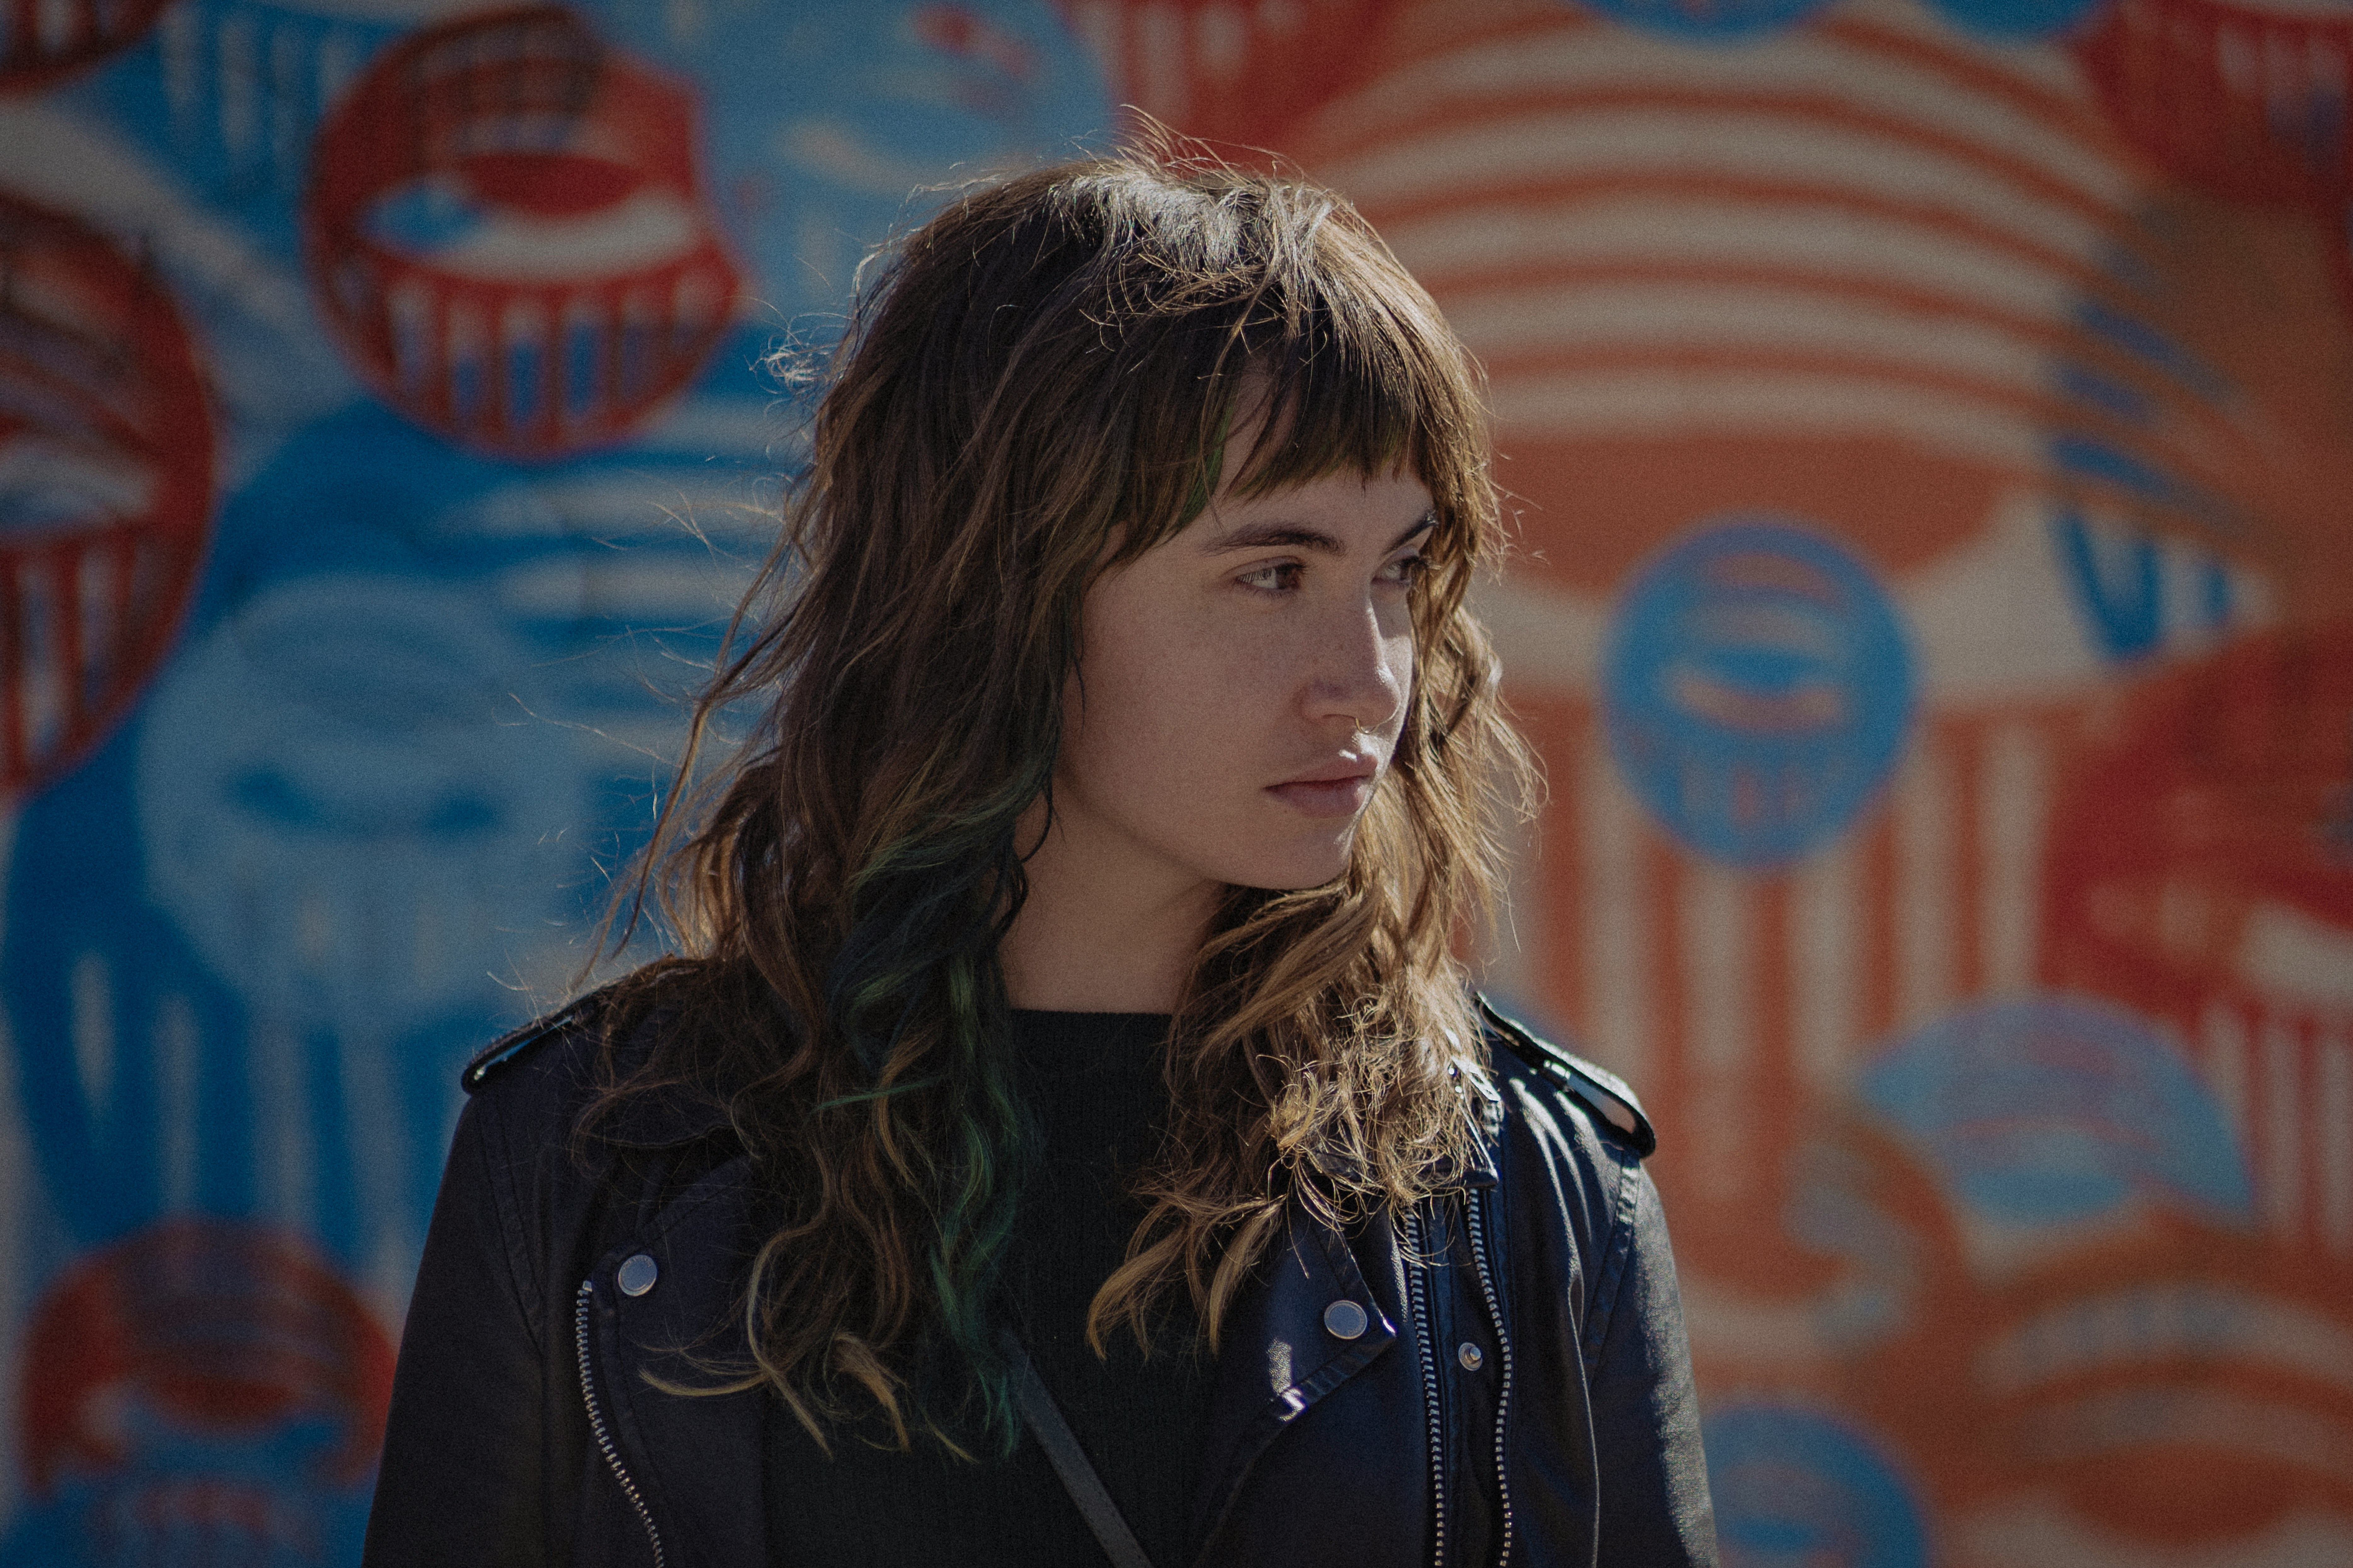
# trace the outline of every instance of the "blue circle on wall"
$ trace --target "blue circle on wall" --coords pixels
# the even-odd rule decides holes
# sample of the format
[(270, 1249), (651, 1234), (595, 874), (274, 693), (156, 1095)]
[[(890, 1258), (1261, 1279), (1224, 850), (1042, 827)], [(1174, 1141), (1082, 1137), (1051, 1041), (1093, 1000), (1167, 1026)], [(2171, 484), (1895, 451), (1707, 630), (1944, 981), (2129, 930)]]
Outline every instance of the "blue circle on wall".
[(1887, 1456), (1864, 1434), (1819, 1413), (1791, 1406), (1756, 1404), (1736, 1405), (1705, 1420), (1703, 1436), (1720, 1542), (1727, 1568), (1924, 1568), (1929, 1558), (1919, 1502)]
[(1915, 676), (1905, 633), (1889, 597), (1861, 562), (1821, 535), (1778, 520), (1726, 521), (1687, 536), (1645, 564), (1624, 593), (1605, 654), (1603, 697), (1608, 734), (1620, 771), (1655, 817), (1683, 844), (1718, 862), (1769, 868), (1799, 858), (1842, 832), (1879, 789), (1898, 758), (1914, 709)]
[(1936, 9), (1957, 26), (1981, 36), (2007, 39), (2022, 39), (2046, 37), (2066, 29), (2096, 7), (2099, 0), (1932, 0)]
[(1648, 31), (1687, 39), (1738, 39), (1769, 33), (1795, 24), (1820, 9), (1827, 0), (1585, 0), (1589, 8), (1618, 21)]

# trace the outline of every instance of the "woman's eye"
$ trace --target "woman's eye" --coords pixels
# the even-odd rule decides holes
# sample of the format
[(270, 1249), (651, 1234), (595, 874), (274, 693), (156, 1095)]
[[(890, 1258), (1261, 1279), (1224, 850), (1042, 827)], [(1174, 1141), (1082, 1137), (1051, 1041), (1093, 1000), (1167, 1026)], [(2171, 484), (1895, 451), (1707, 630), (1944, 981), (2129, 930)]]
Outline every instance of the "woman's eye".
[(1410, 585), (1419, 580), (1428, 569), (1428, 561), (1423, 557), (1416, 555), (1398, 559), (1388, 563), (1382, 568), (1377, 580), (1386, 583)]
[(1298, 588), (1304, 569), (1299, 563), (1277, 563), (1260, 567), (1240, 575), (1236, 580), (1244, 586), (1269, 592), (1284, 592)]

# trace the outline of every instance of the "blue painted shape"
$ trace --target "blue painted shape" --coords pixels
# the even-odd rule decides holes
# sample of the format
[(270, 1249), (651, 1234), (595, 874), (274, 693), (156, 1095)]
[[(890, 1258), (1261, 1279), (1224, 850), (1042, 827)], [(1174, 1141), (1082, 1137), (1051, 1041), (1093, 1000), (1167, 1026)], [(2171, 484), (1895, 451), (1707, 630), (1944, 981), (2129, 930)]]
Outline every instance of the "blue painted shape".
[[(504, 952), (586, 931), (617, 865), (642, 841), (659, 775), (621, 737), (675, 735), (679, 693), (709, 664), (733, 592), (767, 538), (731, 530), (721, 504), (690, 500), (727, 475), (774, 472), (770, 458), (706, 445), (598, 455), (551, 470), (521, 470), (451, 449), (370, 403), (306, 428), (231, 496), (185, 639), (134, 716), (91, 760), (26, 805), (9, 868), (0, 994), (37, 1167), (66, 1238), (101, 1242), (174, 1207), (295, 1223), (333, 1258), (362, 1269), (423, 1234), (466, 1055), (533, 1004), (500, 983)], [(79, 1043), (93, 1026), (75, 974), (101, 976), (111, 1093), (92, 1093)], [(194, 1103), (172, 1113), (168, 1051), (180, 1051)], [(279, 1134), (291, 1115), (310, 1129), (298, 1169), (288, 1165)], [(662, 520), (665, 506), (696, 514), (710, 538)], [(184, 1142), (178, 1183), (166, 1145)]]
[(721, 223), (749, 273), (748, 291), (768, 327), (799, 321), (811, 336), (825, 336), (848, 299), (852, 271), (867, 247), (925, 218), (957, 183), (986, 172), (1079, 154), (1113, 127), (1117, 113), (1096, 65), (1051, 0), (809, 0), (735, 6), (657, 5), (632, 0), (586, 0), (580, 9), (602, 36), (637, 58), (698, 85), (707, 184)]
[(2039, 38), (2065, 29), (2094, 10), (2100, 0), (1935, 0), (1936, 9), (1958, 26), (1978, 35), (2008, 39)]
[[(2072, 312), (2073, 322), (2102, 342), (2152, 368), (2160, 371), (2196, 395), (2210, 401), (2221, 401), (2230, 395), (2229, 384), (2209, 365), (2149, 321), (2117, 310), (2094, 298), (2078, 300)], [(2148, 287), (2139, 258), (2119, 252), (2111, 268), (2126, 284)]]
[(2078, 363), (2063, 363), (2057, 367), (2056, 379), (2062, 395), (2134, 425), (2146, 427), (2155, 423), (2156, 405), (2147, 395), (2107, 375)]
[(1828, 0), (1585, 0), (1590, 8), (1617, 21), (1650, 31), (1689, 40), (1732, 40), (1751, 38), (1788, 27), (1817, 12)]
[(375, 239), (414, 255), (434, 255), (480, 233), (488, 217), (488, 209), (463, 184), (447, 175), (410, 181), (377, 202), (368, 210), (367, 226)]
[(2199, 612), (2202, 630), (2218, 631), (2229, 624), (2234, 605), (2233, 586), (2227, 569), (2221, 560), (2210, 557), (2200, 564), (2199, 585)]
[(0, 1568), (59, 1568), (63, 1564), (218, 1563), (248, 1568), (308, 1568), (359, 1562), (373, 1482), (337, 1488), (322, 1479), (337, 1434), (327, 1421), (301, 1415), (249, 1432), (195, 1432), (170, 1414), (139, 1405), (123, 1420), (126, 1459), (101, 1474), (72, 1469), (47, 1497), (28, 1500), (0, 1542)]
[(2156, 541), (2146, 533), (2136, 534), (2119, 546), (2096, 541), (2084, 517), (2071, 507), (2052, 521), (2052, 532), (2063, 575), (2094, 642), (2110, 660), (2134, 660), (2158, 649), (2164, 634), (2161, 561)]
[(1897, 760), (1915, 700), (1913, 662), (1896, 612), (1883, 589), (1854, 556), (1821, 535), (1778, 520), (1748, 519), (1720, 522), (1688, 536), (1646, 563), (1625, 592), (1607, 647), (1602, 687), (1607, 729), (1617, 762), (1634, 791), (1664, 826), (1694, 850), (1728, 864), (1755, 867), (1787, 863), (1842, 832), (1878, 790)]
[(2108, 484), (2156, 505), (2176, 508), (2213, 527), (2234, 530), (2241, 526), (2233, 508), (2211, 493), (2183, 480), (2108, 442), (2076, 432), (2062, 432), (2047, 437), (2045, 446), (2051, 462), (2063, 473)]
[[(252, 1145), (245, 1063), (216, 1044), (243, 1031), (243, 1012), (233, 994), (211, 977), (175, 926), (141, 898), (144, 858), (132, 831), (132, 735), (120, 731), (96, 755), (26, 807), (11, 862), (7, 942), (0, 950), (0, 982), (13, 1050), (0, 1063), (14, 1073), (37, 1160), (73, 1236), (100, 1241), (133, 1228), (163, 1207), (157, 1049), (175, 1034), (191, 1040), (186, 1080), (194, 1092), (196, 1122), (212, 1131), (192, 1194), (197, 1206), (216, 1213), (242, 1214), (252, 1206)], [(78, 1047), (99, 1020), (86, 1016), (93, 979), (108, 993), (103, 1019), (114, 1036), (111, 1094), (102, 1103), (85, 1090)]]
[(1858, 1089), (1863, 1103), (1919, 1152), (1958, 1202), (1981, 1217), (2016, 1226), (2052, 1226), (2113, 1216), (2139, 1200), (2169, 1204), (2228, 1224), (2251, 1223), (2253, 1199), (2243, 1155), (2218, 1104), (2181, 1057), (2138, 1019), (2080, 998), (2053, 995), (1982, 1005), (1940, 1018), (1901, 1043), (1864, 1071)]
[(400, 11), (421, 16), (427, 6), (306, 5), (300, 0), (175, 0), (149, 36), (102, 71), (66, 85), (57, 96), (132, 144), (144, 163), (214, 211), (236, 219), (244, 238), (284, 261), (299, 255), (296, 215), (313, 139), (335, 97), (373, 56), (415, 26)]
[(1920, 1501), (1887, 1455), (1869, 1436), (1843, 1422), (1804, 1407), (1746, 1402), (1720, 1411), (1704, 1421), (1703, 1435), (1725, 1568), (1926, 1568), (1929, 1556)]
[(137, 803), (150, 890), (218, 973), (265, 1015), (351, 1026), (406, 1027), (485, 1001), (484, 958), (499, 951), (501, 905), (519, 916), (571, 868), (547, 847), (580, 826), (580, 782), (572, 735), (509, 696), (530, 666), (530, 651), (490, 617), (483, 595), (398, 574), (323, 574), (273, 586), (183, 653), (151, 700), (143, 727)]
[(2047, 443), (2052, 460), (2063, 472), (2111, 483), (2136, 495), (2158, 503), (2194, 505), (2197, 499), (2173, 478), (2108, 443), (2078, 434), (2056, 434)]

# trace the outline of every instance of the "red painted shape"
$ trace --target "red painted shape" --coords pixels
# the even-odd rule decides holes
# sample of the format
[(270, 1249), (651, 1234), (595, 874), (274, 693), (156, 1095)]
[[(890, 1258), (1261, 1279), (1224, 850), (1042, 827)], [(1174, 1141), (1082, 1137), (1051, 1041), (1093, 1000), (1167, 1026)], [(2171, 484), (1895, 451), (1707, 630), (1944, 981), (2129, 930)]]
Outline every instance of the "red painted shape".
[(1391, 16), (1410, 7), (1398, 0), (1265, 0), (1247, 6), (1227, 0), (1059, 0), (1060, 11), (1096, 54), (1114, 101), (1152, 115), (1183, 132), (1224, 144), (1289, 151), (1290, 133), (1304, 116), (1366, 81), (1381, 60), (1377, 47)]
[(2205, 0), (2112, 0), (2076, 45), (2076, 54), (2120, 130), (2172, 178), (2206, 195), (2232, 201), (2293, 205), (2308, 210), (2333, 237), (2332, 259), (2347, 300), (2353, 300), (2353, 250), (2347, 245), (2348, 219), (2353, 219), (2353, 118), (2348, 117), (2348, 83), (2353, 83), (2353, 16), (2297, 14)]
[(169, 0), (121, 0), (109, 5), (97, 0), (79, 0), (62, 7), (39, 0), (5, 0), (5, 19), (0, 30), (0, 95), (39, 92), (111, 58), (139, 40), (153, 25)]
[(531, 153), (482, 153), (469, 160), (467, 169), (474, 190), (493, 204), (546, 217), (578, 216), (620, 203), (648, 183), (640, 172), (623, 163), (586, 156)]
[(2243, 200), (2317, 202), (2339, 208), (2353, 190), (2353, 147), (2346, 116), (2347, 82), (2353, 68), (2353, 16), (2274, 12), (2211, 0), (2113, 0), (2074, 47), (2119, 129), (2170, 174), (2209, 194)]
[(1035, 49), (1019, 36), (995, 25), (962, 5), (944, 4), (923, 6), (910, 19), (916, 37), (930, 47), (960, 58), (980, 63), (1017, 81), (1029, 82), (1036, 77), (1040, 67)]
[(156, 273), (77, 219), (0, 193), (0, 447), (20, 470), (41, 475), (40, 493), (0, 533), (0, 793), (41, 787), (88, 754), (128, 709), (173, 645), (208, 541), (214, 496), (214, 440), (208, 398), (187, 331)]
[(210, 1218), (176, 1218), (152, 1226), (85, 1256), (47, 1291), (29, 1320), (20, 1391), (20, 1444), (32, 1490), (45, 1497), (68, 1468), (113, 1469), (130, 1458), (107, 1413), (125, 1396), (145, 1399), (192, 1428), (232, 1434), (265, 1428), (307, 1414), (332, 1418), (340, 1436), (327, 1459), (330, 1484), (349, 1486), (366, 1476), (380, 1449), (394, 1368), (393, 1344), (348, 1282), (301, 1239), (272, 1227)]
[[(2121, 999), (2196, 1037), (2211, 1006), (2257, 1009), (2273, 1019), (2306, 1023), (2295, 988), (2277, 991), (2327, 952), (2326, 933), (2341, 933), (2342, 951), (2353, 953), (2353, 627), (2265, 633), (2150, 680), (2135, 691), (2110, 740), (2088, 758), (2058, 805), (2052, 838), (2045, 916), (2063, 982)], [(2339, 973), (2333, 984), (2353, 990), (2353, 973)]]
[[(695, 154), (695, 104), (691, 90), (608, 48), (569, 10), (533, 5), (467, 17), (413, 35), (378, 58), (321, 130), (303, 214), (305, 257), (322, 312), (360, 374), (394, 408), (453, 442), (501, 457), (550, 459), (623, 438), (695, 377), (727, 329), (741, 284), (702, 192)], [(487, 226), (522, 224), (527, 243), (470, 262), (401, 243), (383, 230), (383, 205), (435, 181), (461, 196)], [(544, 220), (570, 220), (591, 241), (557, 277), (517, 252), (550, 247)], [(643, 238), (649, 223), (681, 227), (649, 248)]]

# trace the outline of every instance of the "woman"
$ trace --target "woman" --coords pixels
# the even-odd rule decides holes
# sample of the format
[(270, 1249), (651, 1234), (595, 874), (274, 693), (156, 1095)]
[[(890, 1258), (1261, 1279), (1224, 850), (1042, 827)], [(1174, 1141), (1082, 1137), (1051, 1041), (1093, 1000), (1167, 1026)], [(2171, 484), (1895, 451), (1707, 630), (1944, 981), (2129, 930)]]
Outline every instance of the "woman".
[(371, 1563), (1524, 1563), (1686, 1564), (1715, 1554), (1683, 1336), (1641, 1115), (1620, 1086), (1480, 1009), (1451, 952), (1496, 877), (1489, 816), (1517, 805), (1526, 764), (1497, 707), (1494, 662), (1463, 595), (1496, 535), (1484, 430), (1469, 362), (1429, 300), (1345, 203), (1299, 181), (1125, 157), (1059, 166), (966, 193), (890, 254), (839, 352), (750, 641), (704, 698), (695, 722), (756, 698), (765, 713), (693, 809), (667, 812), (652, 864), (681, 951), (478, 1057), (408, 1319), (368, 1547)]

